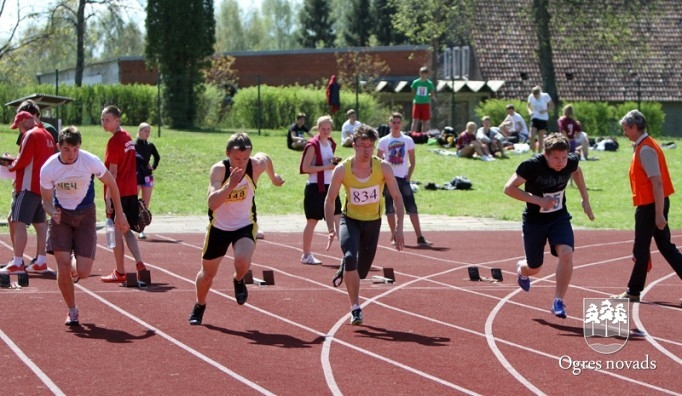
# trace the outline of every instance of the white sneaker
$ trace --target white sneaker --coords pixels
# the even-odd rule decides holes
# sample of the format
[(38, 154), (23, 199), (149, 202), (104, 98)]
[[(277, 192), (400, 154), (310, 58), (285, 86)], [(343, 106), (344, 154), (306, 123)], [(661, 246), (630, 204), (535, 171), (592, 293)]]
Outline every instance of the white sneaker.
[(312, 265), (320, 265), (322, 262), (314, 257), (312, 253), (306, 255), (302, 255), (301, 259), (301, 263), (303, 264)]
[(494, 159), (486, 155), (484, 155), (480, 157), (482, 161), (487, 162), (493, 161)]
[(142, 240), (146, 240), (147, 238), (147, 236), (142, 232), (140, 232), (138, 236), (138, 239)]

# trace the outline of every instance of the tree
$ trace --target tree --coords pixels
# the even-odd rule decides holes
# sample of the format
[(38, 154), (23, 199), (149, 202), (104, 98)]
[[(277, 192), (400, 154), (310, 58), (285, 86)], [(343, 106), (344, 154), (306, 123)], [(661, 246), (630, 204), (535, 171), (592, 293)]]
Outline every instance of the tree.
[(360, 80), (365, 81), (364, 92), (373, 93), (378, 78), (390, 72), (390, 67), (377, 55), (372, 55), (364, 51), (349, 51), (335, 54), (338, 68), (338, 81), (355, 91), (356, 83), (355, 85), (356, 77)]
[(220, 5), (219, 22), (216, 29), (216, 52), (229, 51), (242, 51), (247, 49), (242, 22), (241, 10), (236, 0), (223, 0)]
[(0, 17), (3, 17), (3, 29), (9, 33), (0, 38), (0, 60), (13, 52), (44, 40), (49, 36), (49, 32), (42, 29), (38, 30), (26, 30), (26, 34), (21, 35), (18, 28), (27, 22), (32, 22), (38, 15), (33, 12), (24, 12), (27, 7), (21, 7), (18, 0), (17, 1), (17, 9), (16, 14), (11, 22), (7, 21), (12, 15), (8, 16), (5, 10), (7, 0), (0, 0)]
[(132, 55), (139, 56), (144, 55), (144, 35), (137, 24), (133, 22), (127, 22), (113, 14), (107, 13), (93, 24), (88, 34), (89, 39), (85, 42), (90, 41), (97, 46), (93, 52), (97, 59), (102, 60)]
[[(75, 85), (79, 87), (82, 85), (83, 72), (85, 64), (86, 49), (85, 47), (87, 23), (89, 19), (99, 16), (101, 11), (97, 6), (103, 6), (107, 8), (104, 14), (114, 18), (120, 18), (123, 7), (123, 0), (60, 0), (49, 11), (52, 16), (53, 24), (58, 25), (58, 21), (54, 20), (60, 18), (72, 25), (76, 36), (76, 56)], [(89, 10), (85, 10), (89, 6)]]
[[(468, 22), (475, 20), (473, 16), (472, 0), (393, 0), (392, 5), (396, 7), (395, 19), (393, 25), (407, 37), (413, 43), (430, 45), (432, 50), (430, 70), (432, 79), (437, 78), (440, 72), (438, 59), (441, 50), (447, 42), (468, 44), (470, 26)], [(438, 109), (436, 105), (432, 109), (432, 120), (438, 120)]]
[(373, 20), (372, 27), (373, 25), (372, 33), (375, 35), (378, 45), (388, 46), (391, 45), (401, 44), (406, 42), (406, 38), (404, 34), (393, 27), (393, 20), (397, 11), (395, 6), (391, 0), (374, 0), (371, 11)]
[(198, 95), (201, 91), (202, 71), (208, 64), (208, 57), (213, 54), (213, 46), (215, 42), (215, 25), (212, 0), (148, 0), (147, 7), (146, 27), (147, 31), (146, 54), (147, 61), (159, 69), (164, 87), (163, 94), (165, 113), (173, 128), (188, 128), (194, 125), (197, 112), (196, 106)]
[(334, 44), (334, 33), (330, 19), (330, 12), (329, 3), (325, 0), (304, 0), (303, 6), (299, 14), (300, 26), (298, 41), (305, 48), (331, 48)]
[(373, 24), (372, 21), (373, 20), (370, 7), (370, 0), (350, 0), (346, 5), (348, 11), (345, 16), (346, 22), (346, 28), (344, 32), (344, 37), (347, 45), (358, 47), (368, 46)]
[(271, 49), (283, 50), (293, 48), (296, 44), (294, 35), (295, 27), (293, 10), (288, 0), (264, 0), (261, 8), (268, 36), (272, 38), (272, 42)]

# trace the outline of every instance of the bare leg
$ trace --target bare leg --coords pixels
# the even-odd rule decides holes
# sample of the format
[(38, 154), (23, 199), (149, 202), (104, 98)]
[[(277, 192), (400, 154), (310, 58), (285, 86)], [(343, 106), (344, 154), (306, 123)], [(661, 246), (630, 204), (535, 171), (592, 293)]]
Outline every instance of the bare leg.
[(234, 279), (241, 281), (250, 268), (252, 256), (255, 249), (255, 245), (254, 241), (248, 238), (240, 238), (234, 245), (234, 262), (235, 270)]
[(12, 239), (13, 247), (14, 257), (23, 257), (28, 238), (27, 233), (27, 227), (24, 223), (20, 222), (11, 222), (9, 227), (13, 227), (14, 231), (14, 235)]
[(417, 131), (418, 123), (419, 125), (419, 120), (413, 118), (411, 126), (411, 131)]
[(564, 245), (557, 245), (555, 248), (558, 254), (559, 259), (556, 271), (556, 284), (555, 297), (563, 300), (569, 286), (572, 275), (573, 267), (572, 259), (573, 251), (570, 246)]
[(36, 232), (37, 241), (36, 242), (37, 246), (36, 247), (36, 256), (34, 257), (45, 256), (46, 254), (46, 247), (47, 231), (48, 227), (46, 222), (41, 223), (33, 223), (33, 227), (35, 228)]
[(153, 188), (154, 187), (143, 187), (141, 188), (142, 192), (142, 198), (145, 203), (145, 204), (149, 209)]
[(142, 259), (137, 239), (132, 231), (128, 231), (125, 235), (125, 239), (129, 250), (135, 259), (136, 263), (138, 262), (142, 262)]
[(307, 222), (303, 232), (303, 255), (307, 255), (311, 253), (311, 246), (315, 228), (319, 220), (313, 219), (307, 219)]
[(222, 261), (222, 256), (211, 260), (202, 259), (202, 266), (196, 277), (195, 283), (196, 293), (196, 302), (201, 305), (206, 305), (206, 297), (218, 270), (220, 262)]
[(409, 217), (414, 230), (417, 237), (418, 238), (423, 236), (422, 233), (420, 226), (420, 222), (418, 214), (414, 213), (410, 214), (409, 213)]
[(544, 150), (544, 137), (546, 130), (539, 130), (538, 133), (538, 153), (542, 153)]

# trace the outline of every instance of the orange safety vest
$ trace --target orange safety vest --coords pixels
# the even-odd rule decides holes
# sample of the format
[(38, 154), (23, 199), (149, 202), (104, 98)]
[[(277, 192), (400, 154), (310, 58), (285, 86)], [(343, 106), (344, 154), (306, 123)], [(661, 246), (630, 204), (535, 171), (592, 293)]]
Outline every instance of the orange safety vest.
[(663, 187), (664, 198), (674, 193), (674, 188), (669, 173), (665, 157), (661, 149), (651, 137), (649, 135), (636, 146), (629, 172), (630, 182), (632, 192), (633, 206), (640, 206), (654, 203), (653, 186), (642, 165), (640, 159), (640, 150), (645, 146), (649, 146), (657, 153)]

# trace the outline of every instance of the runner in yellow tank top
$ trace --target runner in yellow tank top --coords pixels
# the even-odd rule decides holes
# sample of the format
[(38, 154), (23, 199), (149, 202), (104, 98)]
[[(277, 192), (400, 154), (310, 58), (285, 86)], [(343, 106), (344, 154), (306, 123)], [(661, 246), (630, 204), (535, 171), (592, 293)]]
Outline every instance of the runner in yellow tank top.
[(337, 232), (334, 228), (334, 204), (342, 185), (345, 189), (346, 196), (343, 206), (338, 234), (343, 255), (340, 271), (344, 278), (351, 305), (351, 325), (359, 325), (363, 321), (359, 298), (360, 279), (366, 278), (375, 256), (379, 238), (383, 205), (382, 193), (385, 186), (393, 198), (396, 209), (397, 221), (395, 235), (395, 248), (401, 251), (404, 243), (403, 228), (404, 204), (390, 164), (373, 156), (375, 145), (378, 139), (378, 133), (366, 124), (355, 129), (353, 137), (354, 156), (346, 160), (335, 168), (325, 202), (325, 218), (329, 232), (328, 250)]

